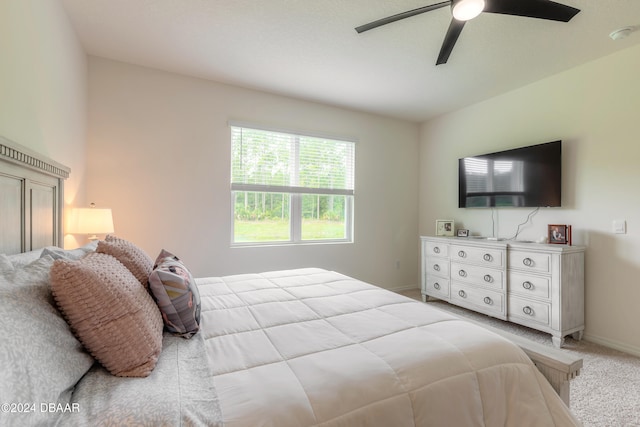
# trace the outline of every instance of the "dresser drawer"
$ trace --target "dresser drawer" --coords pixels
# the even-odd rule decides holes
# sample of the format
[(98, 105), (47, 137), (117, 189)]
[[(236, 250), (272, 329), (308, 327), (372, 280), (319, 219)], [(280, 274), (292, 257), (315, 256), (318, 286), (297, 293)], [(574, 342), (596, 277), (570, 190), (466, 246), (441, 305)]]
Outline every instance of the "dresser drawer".
[(483, 267), (456, 262), (451, 262), (451, 279), (458, 281), (475, 284), (479, 286), (494, 288), (500, 290), (504, 289), (504, 271), (491, 268)]
[(425, 244), (425, 256), (429, 257), (430, 256), (445, 257), (449, 257), (449, 250), (450, 246), (444, 243), (438, 242), (427, 241)]
[(498, 316), (504, 317), (504, 305), (505, 299), (503, 294), (499, 292), (487, 289), (478, 288), (470, 286), (465, 286), (464, 284), (451, 282), (451, 302), (465, 306), (473, 306), (473, 309)]
[(450, 295), (450, 289), (449, 280), (445, 278), (433, 276), (428, 276), (425, 283), (426, 286), (425, 293), (436, 298), (449, 299)]
[(515, 294), (525, 297), (534, 297), (546, 299), (550, 299), (550, 294), (551, 278), (548, 276), (543, 276), (529, 275), (513, 271), (509, 271), (508, 274), (509, 292)]
[(550, 326), (550, 322), (551, 318), (550, 314), (551, 306), (549, 303), (537, 302), (517, 297), (513, 295), (509, 295), (508, 300), (508, 315), (510, 319), (518, 319), (524, 324), (530, 324), (534, 327), (541, 325)]
[(449, 271), (450, 265), (448, 259), (439, 258), (435, 257), (427, 257), (425, 264), (427, 277), (430, 275), (436, 275), (445, 277), (449, 277)]
[(451, 245), (450, 252), (452, 262), (457, 260), (476, 264), (498, 268), (504, 268), (504, 251), (499, 249), (487, 248), (481, 248), (459, 245)]
[(551, 254), (545, 253), (528, 252), (513, 250), (509, 251), (508, 260), (510, 269), (517, 269), (523, 271), (527, 271), (543, 273), (551, 273)]

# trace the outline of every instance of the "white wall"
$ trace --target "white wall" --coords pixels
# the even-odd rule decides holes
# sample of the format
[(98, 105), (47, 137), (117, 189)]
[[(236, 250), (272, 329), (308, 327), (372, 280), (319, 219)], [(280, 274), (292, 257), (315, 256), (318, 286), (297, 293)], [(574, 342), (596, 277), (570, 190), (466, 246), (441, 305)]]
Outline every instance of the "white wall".
[[(547, 223), (572, 223), (576, 244), (586, 244), (586, 338), (640, 355), (639, 321), (640, 278), (640, 199), (637, 191), (640, 124), (640, 86), (637, 77), (640, 66), (640, 47), (632, 48), (424, 124), (421, 128), (408, 123), (93, 58), (90, 62), (89, 99), (87, 106), (87, 60), (59, 3), (34, 0), (3, 0), (0, 4), (0, 134), (71, 167), (71, 176), (66, 183), (66, 204), (79, 206), (91, 201), (113, 208), (117, 234), (135, 241), (153, 255), (163, 247), (174, 251), (191, 265), (196, 275), (214, 275), (313, 265), (335, 269), (389, 288), (418, 285), (417, 234), (432, 234), (437, 218), (451, 218), (476, 234), (492, 234), (491, 211), (457, 209), (457, 157), (559, 139), (564, 139), (563, 209), (542, 209), (522, 230), (522, 239), (535, 239), (545, 234)], [(356, 244), (234, 249), (229, 248), (229, 118), (295, 129), (330, 133), (357, 138)], [(497, 211), (497, 236), (509, 238), (530, 210), (509, 209)], [(627, 235), (611, 234), (612, 219), (627, 220)], [(85, 143), (87, 110), (89, 114), (88, 168), (85, 185)], [(67, 235), (65, 246), (82, 244)]]
[[(389, 288), (418, 287), (418, 125), (400, 121), (288, 98), (92, 57), (89, 61), (88, 200), (113, 209), (116, 234), (137, 243), (154, 258), (162, 248), (172, 251), (186, 262), (197, 277), (310, 266), (329, 268)], [(257, 248), (230, 248), (230, 138), (229, 119), (289, 129), (356, 138), (355, 243)]]
[[(71, 168), (71, 176), (65, 183), (65, 200), (68, 205), (83, 201), (84, 194), (85, 140), (86, 135), (87, 59), (59, 2), (34, 0), (1, 0), (0, 5), (0, 135), (49, 157)], [(65, 238), (65, 245), (76, 246), (75, 241), (71, 235)]]
[[(435, 219), (455, 219), (456, 227), (469, 228), (473, 234), (490, 236), (492, 232), (491, 210), (457, 209), (457, 158), (466, 156), (559, 139), (563, 139), (563, 208), (541, 209), (522, 230), (520, 239), (536, 239), (546, 234), (547, 224), (572, 224), (574, 232), (574, 243), (586, 245), (586, 339), (640, 355), (640, 303), (640, 200), (638, 186), (640, 179), (640, 47), (634, 47), (495, 98), (425, 123), (421, 128), (420, 161), (420, 234), (434, 234)], [(530, 209), (497, 209), (497, 238), (514, 236), (518, 224), (525, 221)], [(627, 234), (612, 234), (611, 229), (614, 218), (627, 220)]]

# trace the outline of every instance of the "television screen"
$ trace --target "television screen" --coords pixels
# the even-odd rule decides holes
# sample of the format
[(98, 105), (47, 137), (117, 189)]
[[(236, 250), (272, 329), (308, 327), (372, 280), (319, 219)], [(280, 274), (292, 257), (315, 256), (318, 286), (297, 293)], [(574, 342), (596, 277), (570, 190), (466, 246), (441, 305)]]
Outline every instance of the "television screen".
[(561, 207), (561, 141), (552, 142), (459, 159), (459, 208), (483, 207)]

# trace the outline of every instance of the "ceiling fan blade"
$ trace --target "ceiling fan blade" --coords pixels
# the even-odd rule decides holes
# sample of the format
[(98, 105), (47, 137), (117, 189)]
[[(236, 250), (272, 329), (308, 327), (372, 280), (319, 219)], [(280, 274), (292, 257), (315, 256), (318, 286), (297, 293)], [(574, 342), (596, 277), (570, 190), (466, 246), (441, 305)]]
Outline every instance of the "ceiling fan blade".
[(463, 28), (466, 22), (467, 21), (461, 21), (454, 19), (452, 19), (444, 40), (437, 60), (436, 65), (440, 65), (446, 63), (452, 51)]
[(543, 19), (566, 22), (572, 19), (580, 10), (566, 5), (547, 0), (485, 0), (485, 7), (483, 12), (495, 13), (520, 16)]
[(355, 30), (359, 33), (373, 29), (378, 27), (384, 25), (391, 23), (427, 12), (451, 5), (451, 0), (448, 0), (443, 2), (431, 5), (418, 8), (404, 12), (384, 18), (377, 20), (372, 22), (355, 28)]

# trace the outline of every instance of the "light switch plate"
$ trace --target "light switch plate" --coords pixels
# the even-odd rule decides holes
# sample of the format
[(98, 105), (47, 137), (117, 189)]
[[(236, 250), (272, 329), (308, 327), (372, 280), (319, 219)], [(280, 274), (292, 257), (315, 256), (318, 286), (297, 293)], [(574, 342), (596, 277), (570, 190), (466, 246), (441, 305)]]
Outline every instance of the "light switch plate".
[(625, 234), (626, 232), (626, 221), (621, 219), (617, 220), (614, 220), (612, 224), (612, 229), (613, 233), (618, 234)]

